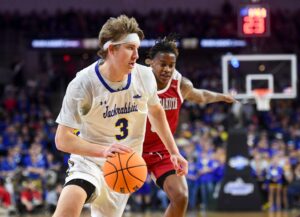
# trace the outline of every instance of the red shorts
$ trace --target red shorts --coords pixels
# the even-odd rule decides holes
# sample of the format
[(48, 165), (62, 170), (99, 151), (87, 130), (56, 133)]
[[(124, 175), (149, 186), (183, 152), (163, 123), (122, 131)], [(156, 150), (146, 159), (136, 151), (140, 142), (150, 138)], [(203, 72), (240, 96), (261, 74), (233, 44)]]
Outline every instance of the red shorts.
[(176, 172), (173, 165), (173, 164), (170, 159), (170, 154), (167, 151), (163, 152), (149, 152), (143, 153), (143, 157), (147, 165), (148, 171), (151, 175), (155, 182), (161, 187), (162, 187), (164, 179), (169, 175), (177, 173)]

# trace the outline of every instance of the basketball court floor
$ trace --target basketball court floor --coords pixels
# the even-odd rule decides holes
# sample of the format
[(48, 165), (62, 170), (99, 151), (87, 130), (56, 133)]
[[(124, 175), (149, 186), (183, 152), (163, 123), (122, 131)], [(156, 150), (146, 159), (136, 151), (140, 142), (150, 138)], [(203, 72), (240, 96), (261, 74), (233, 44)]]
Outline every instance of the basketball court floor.
[[(280, 212), (230, 212), (189, 212), (186, 217), (300, 217), (300, 210), (293, 210), (295, 211), (284, 212), (286, 211)], [(159, 212), (134, 213), (127, 212), (123, 214), (123, 217), (163, 217), (163, 213)], [(51, 217), (51, 214), (42, 214), (38, 215), (20, 215), (18, 216), (31, 217)], [(84, 211), (81, 216), (82, 217), (90, 217), (89, 211)], [(5, 217), (7, 216), (2, 216)]]
[[(247, 213), (236, 212), (232, 213), (224, 212), (200, 212), (188, 213), (186, 217), (300, 217), (300, 211), (298, 212), (255, 212), (251, 213), (247, 212)], [(130, 213), (126, 213), (122, 216), (124, 217), (163, 217), (163, 213), (158, 213), (148, 212), (150, 213), (137, 214)], [(88, 216), (83, 216), (86, 217)]]

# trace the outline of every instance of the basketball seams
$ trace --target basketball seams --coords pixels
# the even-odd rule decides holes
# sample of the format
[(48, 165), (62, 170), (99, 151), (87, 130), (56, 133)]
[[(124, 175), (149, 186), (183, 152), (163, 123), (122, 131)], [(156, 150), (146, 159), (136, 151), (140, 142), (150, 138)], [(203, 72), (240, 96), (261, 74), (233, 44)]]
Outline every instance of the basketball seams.
[[(144, 181), (132, 174), (129, 169), (130, 169), (128, 166), (130, 160), (135, 153), (135, 151), (128, 159), (126, 163), (126, 168), (128, 173), (133, 177), (141, 182), (145, 183), (144, 182)], [(147, 165), (142, 165), (145, 166)]]
[[(108, 185), (111, 189), (117, 192), (126, 194), (135, 192), (136, 190), (140, 188), (145, 181), (147, 173), (147, 166), (145, 162), (141, 156), (134, 152), (132, 153), (126, 153), (124, 154), (116, 153), (115, 156), (110, 159), (107, 159), (103, 167), (102, 166), (103, 174), (104, 178)], [(114, 175), (115, 172), (118, 175)], [(122, 178), (123, 175), (123, 180)]]
[[(115, 171), (117, 171), (117, 167), (111, 162), (107, 160), (107, 164), (108, 163), (114, 167)], [(106, 176), (105, 174), (104, 176)]]
[(126, 164), (126, 168), (128, 165), (128, 163), (135, 153), (134, 151), (129, 158), (128, 157)]
[[(123, 167), (121, 160), (120, 154), (118, 152), (118, 157), (121, 169), (121, 173), (122, 173), (124, 181), (128, 191), (131, 192), (128, 186), (128, 184), (123, 171), (124, 170)], [(117, 178), (116, 180), (118, 180)]]
[[(114, 189), (118, 179), (118, 172), (117, 172), (115, 181), (113, 186), (113, 190)], [(114, 167), (115, 171), (117, 171), (117, 168), (112, 162), (108, 161), (106, 162), (108, 163)], [(104, 176), (104, 177), (108, 175), (109, 174), (105, 175)], [(114, 171), (113, 173), (115, 173)]]
[(131, 173), (128, 169), (127, 167), (127, 169), (128, 173), (133, 177), (141, 182), (145, 183), (144, 182), (144, 180), (142, 180)]
[(121, 169), (117, 170), (117, 168), (115, 171), (105, 174), (104, 177), (111, 175), (115, 173), (120, 172), (123, 170), (132, 169), (133, 168), (147, 166), (144, 164), (140, 164), (142, 165), (137, 165), (125, 168), (126, 169)]

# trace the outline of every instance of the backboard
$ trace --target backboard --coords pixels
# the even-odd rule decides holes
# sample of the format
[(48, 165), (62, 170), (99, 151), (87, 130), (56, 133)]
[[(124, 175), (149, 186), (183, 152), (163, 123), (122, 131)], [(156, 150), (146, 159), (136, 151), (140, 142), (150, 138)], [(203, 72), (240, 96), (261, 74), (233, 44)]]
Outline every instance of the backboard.
[(223, 92), (234, 94), (236, 99), (255, 99), (255, 89), (270, 89), (270, 99), (289, 99), (297, 97), (297, 59), (295, 54), (279, 54), (265, 55), (224, 55), (222, 58), (222, 72)]

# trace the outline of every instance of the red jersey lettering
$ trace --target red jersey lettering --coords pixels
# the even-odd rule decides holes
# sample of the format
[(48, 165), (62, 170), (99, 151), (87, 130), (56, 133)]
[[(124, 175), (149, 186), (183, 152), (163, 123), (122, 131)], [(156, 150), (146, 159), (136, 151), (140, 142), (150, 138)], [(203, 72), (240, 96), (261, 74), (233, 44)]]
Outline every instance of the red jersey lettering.
[[(174, 134), (176, 130), (178, 123), (180, 109), (183, 102), (183, 100), (180, 92), (180, 88), (181, 74), (175, 70), (172, 78), (168, 85), (165, 89), (158, 91), (158, 95), (160, 99), (161, 104), (164, 108), (169, 125), (172, 132)], [(143, 149), (143, 152), (156, 152), (167, 151), (163, 143), (151, 125), (148, 118), (147, 122), (145, 138)]]

